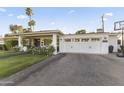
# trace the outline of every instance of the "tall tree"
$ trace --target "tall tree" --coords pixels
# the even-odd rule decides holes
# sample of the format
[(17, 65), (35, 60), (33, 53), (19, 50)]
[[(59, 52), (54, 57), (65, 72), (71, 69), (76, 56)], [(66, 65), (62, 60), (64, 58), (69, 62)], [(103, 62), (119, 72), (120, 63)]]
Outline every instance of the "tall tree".
[[(26, 8), (25, 12), (26, 10), (26, 15), (29, 16), (29, 23), (32, 19), (32, 17), (33, 13), (31, 8)], [(32, 28), (31, 29), (32, 25), (29, 25), (30, 27), (31, 30)]]
[(29, 26), (33, 26), (33, 30), (34, 32), (34, 27), (36, 24), (37, 23), (33, 20), (32, 20), (29, 22), (28, 23)]
[(78, 30), (75, 34), (85, 34), (86, 32), (86, 30), (84, 29), (80, 29), (82, 30)]

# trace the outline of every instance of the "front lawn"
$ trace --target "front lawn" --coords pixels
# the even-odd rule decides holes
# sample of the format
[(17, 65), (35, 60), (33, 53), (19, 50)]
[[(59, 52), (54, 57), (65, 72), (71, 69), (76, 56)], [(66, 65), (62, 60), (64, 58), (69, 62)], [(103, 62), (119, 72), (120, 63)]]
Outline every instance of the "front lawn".
[(0, 79), (7, 77), (25, 68), (30, 66), (43, 60), (47, 58), (48, 58), (48, 56), (38, 55), (24, 54), (26, 55), (20, 55), (9, 57), (4, 59), (0, 59)]
[(0, 58), (8, 56), (10, 56), (16, 53), (17, 52), (7, 51), (0, 51)]
[(3, 56), (8, 54), (8, 51), (0, 51), (0, 56)]

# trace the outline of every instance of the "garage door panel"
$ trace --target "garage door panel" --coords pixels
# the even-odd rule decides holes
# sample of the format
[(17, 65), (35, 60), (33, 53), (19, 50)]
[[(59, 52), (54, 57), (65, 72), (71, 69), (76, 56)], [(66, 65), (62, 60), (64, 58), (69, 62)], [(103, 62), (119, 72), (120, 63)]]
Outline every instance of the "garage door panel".
[(70, 42), (66, 43), (62, 43), (62, 48), (61, 46), (62, 52), (73, 53), (100, 53), (100, 49), (101, 45), (100, 42), (91, 42), (87, 43), (89, 42), (85, 43), (79, 43), (77, 42), (73, 43)]

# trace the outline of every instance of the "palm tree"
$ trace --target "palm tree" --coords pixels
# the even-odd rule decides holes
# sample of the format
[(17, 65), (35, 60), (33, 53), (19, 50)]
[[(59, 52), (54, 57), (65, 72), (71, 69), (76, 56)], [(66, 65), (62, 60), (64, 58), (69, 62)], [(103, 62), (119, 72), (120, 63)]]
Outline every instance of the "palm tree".
[(34, 20), (32, 20), (29, 22), (28, 23), (29, 26), (33, 26), (33, 31), (34, 29), (34, 25), (35, 27), (36, 23)]
[[(33, 16), (32, 9), (30, 8), (26, 8), (25, 12), (26, 10), (26, 15), (29, 16), (29, 23), (32, 19), (32, 14)], [(31, 30), (31, 26), (30, 24), (30, 28)]]

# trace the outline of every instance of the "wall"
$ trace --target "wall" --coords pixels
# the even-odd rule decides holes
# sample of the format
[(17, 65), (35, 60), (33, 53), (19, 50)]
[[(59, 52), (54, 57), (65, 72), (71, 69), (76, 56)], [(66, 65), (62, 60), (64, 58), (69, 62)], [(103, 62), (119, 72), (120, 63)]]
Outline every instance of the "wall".
[(4, 43), (4, 39), (2, 38), (0, 38), (0, 45), (3, 45)]
[[(83, 35), (65, 35), (60, 38), (60, 52), (73, 53), (86, 53), (101, 54), (108, 54), (108, 42), (104, 43), (106, 42), (103, 43), (102, 41), (104, 37), (107, 37), (108, 39), (108, 35), (103, 35), (99, 34), (101, 35), (93, 34), (85, 34)], [(90, 40), (87, 42), (65, 42), (64, 39), (67, 38), (73, 38), (71, 39), (76, 38), (90, 38)], [(92, 38), (100, 38), (100, 41), (96, 41), (96, 42), (91, 41), (91, 37)]]
[(114, 47), (114, 48), (113, 52), (117, 52), (118, 45), (117, 44), (117, 36), (115, 35), (110, 35), (109, 38), (109, 45), (115, 46)]

